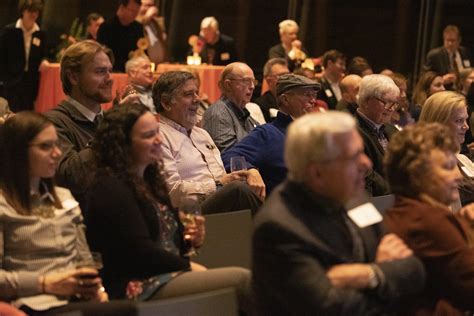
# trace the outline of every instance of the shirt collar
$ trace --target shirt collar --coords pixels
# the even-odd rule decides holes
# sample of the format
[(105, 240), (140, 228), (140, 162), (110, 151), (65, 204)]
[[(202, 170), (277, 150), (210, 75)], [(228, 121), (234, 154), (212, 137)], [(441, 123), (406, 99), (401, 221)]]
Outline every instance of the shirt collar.
[(366, 123), (375, 130), (377, 131), (381, 130), (379, 129), (385, 125), (383, 124), (377, 124), (374, 122), (361, 112), (359, 108), (358, 107), (357, 112)]
[(96, 113), (92, 111), (86, 107), (81, 104), (81, 103), (69, 96), (68, 101), (70, 103), (83, 115), (89, 120), (89, 121), (94, 122), (95, 117), (100, 114), (103, 115), (103, 110), (101, 109), (102, 110), (98, 113)]
[(33, 33), (40, 30), (39, 26), (35, 22), (31, 30), (27, 30), (24, 28), (22, 19), (21, 18), (17, 20), (15, 27), (23, 30), (23, 32), (28, 33)]
[(172, 120), (168, 118), (163, 115), (160, 115), (160, 122), (161, 122), (169, 126), (186, 135), (187, 136), (189, 136), (189, 134), (185, 127), (184, 127)]

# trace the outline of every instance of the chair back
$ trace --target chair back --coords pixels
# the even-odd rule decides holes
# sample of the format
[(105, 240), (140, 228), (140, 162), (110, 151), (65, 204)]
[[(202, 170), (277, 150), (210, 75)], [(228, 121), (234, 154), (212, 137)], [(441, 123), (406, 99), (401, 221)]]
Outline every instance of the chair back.
[(206, 236), (203, 247), (200, 250), (200, 254), (192, 260), (209, 268), (223, 267), (228, 266), (237, 266), (246, 268), (250, 268), (251, 254), (252, 222), (251, 210), (243, 210), (230, 212), (205, 215), (206, 221)]
[(196, 294), (177, 297), (173, 298), (163, 299), (141, 303), (138, 306), (138, 316), (148, 316), (163, 315), (184, 316), (192, 315), (207, 316), (219, 316), (223, 315), (236, 316), (238, 315), (238, 308), (235, 290), (232, 287), (223, 289)]

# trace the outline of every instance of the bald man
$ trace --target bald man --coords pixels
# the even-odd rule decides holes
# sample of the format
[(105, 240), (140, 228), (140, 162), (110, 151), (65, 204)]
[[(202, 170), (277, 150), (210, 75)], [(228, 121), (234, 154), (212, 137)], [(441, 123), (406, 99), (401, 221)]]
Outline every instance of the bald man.
[(251, 117), (249, 112), (245, 107), (250, 100), (254, 90), (258, 82), (255, 79), (253, 71), (246, 63), (236, 62), (227, 65), (221, 75), (219, 82), (219, 87), (221, 91), (221, 98), (209, 107), (204, 114), (203, 121), (203, 127), (211, 136), (221, 153), (228, 149), (243, 138), (260, 123)]
[(359, 75), (352, 74), (343, 78), (340, 83), (341, 95), (341, 99), (336, 106), (336, 110), (347, 112), (353, 115), (355, 115), (358, 105), (357, 106), (360, 83), (362, 79)]

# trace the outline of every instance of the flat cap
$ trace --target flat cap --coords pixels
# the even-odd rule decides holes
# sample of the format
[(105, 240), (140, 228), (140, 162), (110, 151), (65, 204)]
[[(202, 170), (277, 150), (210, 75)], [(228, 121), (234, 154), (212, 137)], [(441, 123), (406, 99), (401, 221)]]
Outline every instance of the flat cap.
[(292, 89), (299, 88), (312, 88), (317, 91), (321, 90), (321, 85), (315, 81), (308, 78), (304, 76), (292, 74), (287, 74), (280, 76), (277, 82), (277, 97), (284, 93)]

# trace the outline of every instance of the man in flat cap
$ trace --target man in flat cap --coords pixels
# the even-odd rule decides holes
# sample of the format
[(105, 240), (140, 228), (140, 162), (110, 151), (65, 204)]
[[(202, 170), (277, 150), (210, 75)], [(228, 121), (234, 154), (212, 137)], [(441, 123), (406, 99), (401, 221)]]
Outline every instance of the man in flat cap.
[(278, 79), (276, 91), (279, 111), (275, 120), (270, 123), (259, 126), (250, 132), (250, 134), (232, 147), (221, 154), (226, 170), (230, 170), (230, 158), (236, 156), (244, 156), (250, 167), (254, 167), (258, 169), (266, 185), (267, 195), (272, 191), (274, 187), (283, 181), (286, 176), (287, 170), (283, 159), (284, 143), (287, 127), (293, 120), (313, 110), (316, 102), (317, 93), (320, 89), (320, 84), (303, 76), (292, 74), (284, 74)]

